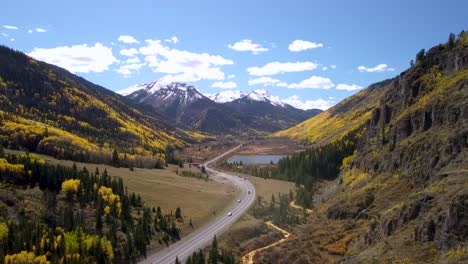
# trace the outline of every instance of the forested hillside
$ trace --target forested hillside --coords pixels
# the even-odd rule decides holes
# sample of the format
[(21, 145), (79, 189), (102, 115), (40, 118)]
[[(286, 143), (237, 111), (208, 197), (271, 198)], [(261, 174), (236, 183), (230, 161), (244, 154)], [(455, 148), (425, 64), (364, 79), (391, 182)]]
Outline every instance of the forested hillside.
[(112, 163), (112, 150), (117, 150), (119, 160), (126, 160), (126, 164), (132, 163), (136, 166), (154, 167), (158, 159), (164, 159), (167, 147), (178, 148), (187, 143), (204, 137), (196, 133), (186, 133), (170, 125), (161, 117), (141, 107), (136, 109), (123, 97), (74, 75), (63, 69), (33, 59), (19, 52), (0, 45), (0, 116), (0, 144), (10, 149), (22, 149), (52, 155), (58, 158), (95, 162)]
[(147, 208), (139, 195), (128, 192), (121, 178), (112, 178), (106, 171), (79, 169), (75, 166), (70, 168), (59, 165), (50, 165), (33, 155), (24, 155), (4, 154), (0, 147), (0, 183), (2, 187), (0, 207), (2, 212), (0, 216), (0, 261), (7, 263), (96, 263), (130, 262), (145, 256), (147, 246), (152, 240), (168, 244), (179, 239), (179, 231), (176, 226), (177, 215), (163, 214), (160, 208)]

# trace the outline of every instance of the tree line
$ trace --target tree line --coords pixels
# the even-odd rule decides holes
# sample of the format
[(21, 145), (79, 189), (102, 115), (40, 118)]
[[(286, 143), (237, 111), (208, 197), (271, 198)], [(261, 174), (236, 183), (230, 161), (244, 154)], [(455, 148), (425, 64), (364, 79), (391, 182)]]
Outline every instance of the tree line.
[(0, 181), (21, 188), (40, 188), (43, 193), (43, 200), (46, 210), (37, 214), (27, 214), (24, 207), (20, 208), (19, 213), (0, 225), (0, 261), (31, 257), (42, 259), (56, 263), (107, 263), (123, 261), (132, 262), (146, 256), (147, 247), (153, 239), (167, 245), (180, 239), (180, 232), (176, 224), (177, 218), (181, 218), (181, 208), (176, 209), (177, 214), (163, 214), (160, 208), (148, 208), (138, 194), (128, 192), (121, 178), (111, 177), (106, 170), (100, 172), (98, 168), (92, 173), (85, 167), (79, 170), (75, 164), (71, 167), (49, 164), (33, 155), (27, 154), (23, 155), (5, 154), (0, 147)]
[[(185, 263), (188, 264), (216, 264), (220, 263), (225, 264), (233, 264), (237, 263), (234, 255), (231, 250), (224, 248), (219, 247), (216, 235), (215, 235), (212, 241), (211, 246), (209, 249), (208, 256), (206, 257), (202, 250), (195, 251), (192, 255), (188, 257)], [(177, 257), (174, 264), (182, 264)]]

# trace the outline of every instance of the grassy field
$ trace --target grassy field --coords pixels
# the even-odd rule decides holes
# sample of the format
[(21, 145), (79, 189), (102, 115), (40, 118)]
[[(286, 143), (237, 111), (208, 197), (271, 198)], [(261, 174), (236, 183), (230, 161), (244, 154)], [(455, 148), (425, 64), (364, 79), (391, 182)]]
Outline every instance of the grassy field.
[[(242, 216), (220, 239), (220, 246), (232, 249), (234, 254), (240, 258), (242, 255), (254, 249), (261, 247), (279, 239), (282, 235), (277, 232), (273, 231), (266, 226), (263, 219), (256, 219), (252, 214), (250, 210), (246, 215)], [(247, 178), (255, 186), (257, 197), (261, 197), (264, 205), (268, 204), (273, 194), (277, 197), (279, 193), (286, 194), (295, 189), (294, 183), (270, 179), (265, 179), (244, 174), (238, 173), (233, 173), (232, 174)]]
[[(80, 163), (76, 163), (78, 168), (86, 166), (88, 170), (94, 171), (97, 166), (101, 172), (106, 169), (111, 176), (115, 176), (123, 178), (129, 192), (139, 193), (145, 201), (147, 206), (154, 207), (160, 206), (164, 213), (169, 213), (172, 209), (173, 213), (178, 206), (182, 209), (182, 213), (185, 219), (183, 224), (180, 226), (183, 236), (193, 230), (188, 226), (190, 217), (196, 229), (216, 216), (212, 212), (221, 212), (236, 198), (238, 190), (228, 185), (221, 184), (211, 181), (206, 181), (187, 177), (183, 177), (176, 174), (177, 169), (182, 170), (182, 169), (170, 164), (168, 168), (163, 170), (151, 169), (141, 169), (135, 168), (133, 172), (126, 168), (116, 168), (111, 166), (103, 165)], [(37, 155), (51, 164), (59, 164), (72, 166), (74, 162), (63, 160), (58, 160), (52, 157), (43, 155)], [(187, 165), (184, 170), (197, 170), (195, 167), (189, 169)], [(8, 150), (7, 152), (14, 153), (24, 153), (22, 152)]]

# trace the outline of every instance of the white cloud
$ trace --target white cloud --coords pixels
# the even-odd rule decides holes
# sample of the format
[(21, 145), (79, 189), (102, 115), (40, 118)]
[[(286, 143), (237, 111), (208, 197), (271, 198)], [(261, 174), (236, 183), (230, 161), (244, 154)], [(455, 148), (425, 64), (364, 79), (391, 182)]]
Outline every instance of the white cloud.
[(336, 87), (337, 90), (342, 90), (353, 91), (357, 90), (362, 89), (362, 87), (355, 84), (350, 85), (346, 84), (338, 84)]
[(309, 78), (304, 80), (299, 83), (293, 83), (288, 85), (288, 88), (296, 89), (313, 88), (324, 89), (328, 89), (332, 87), (334, 87), (334, 85), (330, 79), (318, 76), (313, 76)]
[(14, 38), (10, 38), (11, 43), (12, 42), (16, 40)]
[(120, 69), (116, 69), (115, 71), (123, 75), (124, 75), (124, 77), (130, 76), (131, 75), (131, 71), (129, 69), (123, 68), (118, 68)]
[(31, 30), (30, 28), (28, 31), (28, 34), (32, 34), (33, 32), (32, 28)]
[(232, 60), (226, 59), (218, 55), (212, 55), (205, 53), (194, 53), (170, 48), (162, 45), (160, 40), (146, 40), (147, 45), (139, 49), (140, 53), (146, 56), (145, 60), (154, 72), (164, 73), (169, 74), (160, 79), (165, 82), (192, 82), (204, 79), (211, 80), (225, 80), (225, 74), (221, 71), (220, 66), (234, 64)]
[(231, 74), (226, 78), (230, 79), (235, 78), (235, 74)]
[[(123, 75), (127, 78), (132, 74), (132, 71), (137, 71), (145, 65), (147, 64), (145, 63), (131, 63), (129, 64), (123, 65), (121, 66), (117, 69), (115, 71)], [(129, 60), (131, 60), (130, 58), (127, 62), (127, 64)], [(137, 57), (136, 60), (137, 58), (139, 62), (139, 60)]]
[(175, 36), (172, 37), (168, 39), (165, 39), (166, 42), (172, 42), (173, 44), (177, 44), (179, 41), (179, 39)]
[(246, 69), (250, 75), (258, 76), (273, 75), (280, 73), (293, 72), (298, 72), (302, 71), (311, 70), (317, 68), (317, 64), (310, 62), (288, 62), (284, 63), (276, 62), (272, 62), (267, 64), (262, 67), (251, 67)]
[(127, 64), (120, 67), (121, 68), (132, 70), (138, 70), (143, 66), (147, 64), (145, 63), (139, 63), (141, 64), (135, 63), (131, 63), (133, 64)]
[(294, 40), (288, 47), (290, 51), (295, 52), (303, 51), (304, 50), (318, 48), (323, 47), (323, 44), (321, 43), (316, 43), (308, 41), (302, 40)]
[(3, 32), (1, 34), (3, 35), (1, 36), (8, 37), (9, 35)]
[(336, 65), (328, 65), (330, 66), (326, 66), (322, 67), (322, 70), (335, 69), (336, 69)]
[(394, 71), (394, 68), (389, 68), (387, 64), (380, 64), (374, 67), (368, 68), (364, 66), (360, 66), (356, 68), (361, 72), (379, 72), (390, 71)]
[(262, 52), (268, 51), (270, 49), (262, 47), (260, 44), (253, 43), (252, 40), (245, 39), (235, 43), (232, 45), (228, 45), (229, 48), (238, 51), (249, 51), (253, 53), (251, 54), (258, 54)]
[(234, 82), (216, 82), (214, 83), (213, 83), (211, 87), (219, 88), (224, 89), (232, 89), (237, 87), (237, 84)]
[(275, 84), (281, 82), (280, 80), (271, 78), (272, 77), (260, 77), (260, 78), (249, 80), (248, 83), (250, 86), (258, 84), (263, 84), (265, 86), (270, 86)]
[(35, 31), (39, 33), (43, 33), (48, 31), (47, 30), (42, 28), (36, 28)]
[(124, 62), (128, 64), (137, 63), (141, 62), (141, 60), (137, 57), (133, 57), (128, 59)]
[(65, 46), (48, 49), (42, 48), (36, 48), (30, 53), (28, 55), (36, 59), (44, 61), (64, 68), (74, 73), (83, 72), (83, 73), (94, 72), (102, 72), (108, 70), (110, 65), (119, 61), (112, 55), (112, 49), (102, 45), (101, 43), (95, 43), (94, 46), (88, 46), (87, 44), (70, 46)]
[(18, 29), (18, 27), (9, 25), (3, 25), (3, 28), (7, 29), (16, 30)]
[(335, 104), (335, 102), (330, 100), (319, 99), (315, 100), (311, 100), (301, 101), (299, 97), (297, 95), (293, 95), (287, 99), (282, 99), (283, 102), (300, 109), (306, 110), (309, 109), (318, 109), (325, 110), (329, 108)]
[(288, 85), (288, 83), (284, 82), (283, 82), (276, 83), (276, 86), (281, 87), (287, 87)]
[(134, 48), (129, 48), (131, 49), (124, 49), (120, 50), (120, 54), (125, 56), (132, 57), (136, 55), (137, 54), (139, 54), (138, 50)]
[(140, 42), (136, 40), (133, 36), (125, 35), (121, 35), (120, 37), (119, 35), (118, 41), (120, 41), (124, 43), (131, 44), (137, 44)]

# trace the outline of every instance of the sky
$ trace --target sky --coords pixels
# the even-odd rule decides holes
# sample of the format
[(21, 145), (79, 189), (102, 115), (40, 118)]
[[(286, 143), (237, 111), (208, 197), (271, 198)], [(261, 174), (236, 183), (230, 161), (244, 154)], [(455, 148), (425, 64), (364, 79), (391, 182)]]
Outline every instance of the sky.
[(468, 29), (468, 0), (425, 1), (330, 0), (326, 1), (303, 0), (235, 1), (206, 0), (140, 1), (99, 1), (95, 0), (67, 1), (41, 1), (7, 0), (2, 3), (2, 14), (0, 18), (0, 44), (19, 50), (37, 59), (59, 66), (115, 92), (133, 85), (158, 80), (165, 82), (177, 81), (192, 84), (205, 94), (238, 90), (245, 91), (264, 89), (288, 103), (302, 109), (318, 108), (326, 109), (373, 83), (396, 76), (407, 68), (417, 52), (447, 41), (449, 34)]

